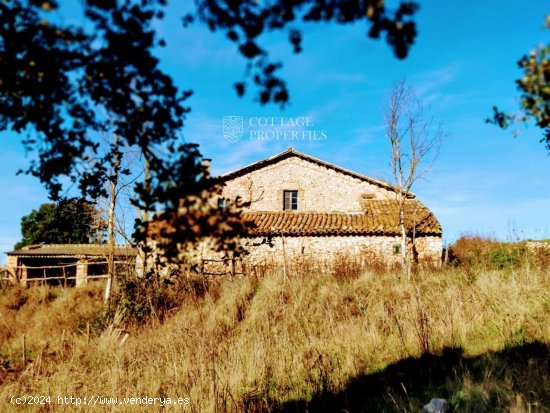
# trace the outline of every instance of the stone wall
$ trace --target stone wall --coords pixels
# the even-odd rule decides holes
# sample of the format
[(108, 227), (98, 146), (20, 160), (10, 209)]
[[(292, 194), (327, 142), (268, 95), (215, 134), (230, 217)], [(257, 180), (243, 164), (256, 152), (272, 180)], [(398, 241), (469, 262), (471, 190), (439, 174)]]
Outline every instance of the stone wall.
[[(273, 237), (270, 243), (261, 238), (250, 238), (242, 240), (243, 245), (249, 254), (242, 258), (242, 262), (238, 261), (233, 269), (230, 262), (220, 263), (218, 255), (205, 253), (202, 259), (215, 261), (206, 261), (204, 269), (206, 273), (213, 274), (253, 272), (256, 267), (280, 267), (302, 263), (314, 264), (320, 268), (330, 268), (337, 262), (346, 262), (360, 264), (362, 268), (375, 267), (390, 267), (400, 265), (401, 259), (400, 247), (401, 239), (397, 236), (311, 236), (307, 237)], [(442, 241), (441, 237), (431, 236), (417, 238), (415, 246), (418, 262), (422, 265), (432, 265), (437, 266), (441, 264)], [(407, 248), (412, 251), (410, 243)]]
[(387, 190), (379, 186), (320, 165), (295, 157), (290, 157), (275, 164), (264, 167), (228, 181), (222, 192), (222, 197), (233, 200), (239, 195), (245, 202), (251, 202), (250, 211), (281, 211), (283, 207), (283, 190), (298, 190), (298, 211), (332, 212), (356, 212), (361, 211), (360, 201), (363, 194), (368, 194), (375, 199), (390, 199), (391, 193)]
[(399, 261), (400, 254), (393, 254), (393, 247), (399, 245), (400, 241), (398, 237), (338, 236), (316, 236), (314, 237), (273, 237), (271, 246), (266, 243), (259, 245), (262, 239), (258, 238), (244, 240), (245, 248), (251, 253), (247, 257), (247, 261), (254, 263), (263, 263), (270, 262), (281, 263), (285, 260), (290, 261), (297, 259), (313, 260), (323, 263), (329, 264), (340, 255), (345, 255), (348, 259), (361, 262), (368, 265), (370, 261), (374, 266), (384, 262), (391, 265)]
[(6, 267), (7, 267), (12, 271), (15, 273), (16, 269), (16, 268), (18, 265), (18, 256), (8, 255), (6, 261)]
[(8, 255), (6, 261), (6, 266), (7, 268), (13, 275), (15, 277), (13, 281), (15, 283), (19, 279), (25, 278), (26, 280), (27, 274), (26, 269), (24, 268), (17, 268), (19, 265), (19, 261), (17, 256)]
[(87, 280), (88, 272), (88, 263), (85, 261), (80, 260), (77, 262), (76, 271), (76, 286), (79, 287), (84, 286), (88, 284), (88, 278)]
[[(401, 257), (400, 251), (401, 239), (397, 236), (312, 236), (308, 237), (273, 237), (270, 244), (266, 243), (261, 243), (262, 239), (258, 238), (242, 240), (249, 253), (247, 260), (251, 262), (258, 262), (275, 261), (282, 262), (283, 258), (290, 259), (300, 258), (330, 262), (339, 256), (344, 256), (349, 259), (359, 261), (367, 266), (371, 263), (377, 265), (381, 264), (391, 266), (400, 263)], [(437, 264), (441, 262), (442, 241), (441, 237), (420, 237), (416, 241), (416, 248), (419, 262), (430, 262)]]
[(418, 255), (417, 259), (419, 263), (429, 263), (435, 265), (440, 265), (442, 261), (443, 247), (443, 241), (441, 236), (424, 236), (416, 239), (415, 241), (416, 251)]

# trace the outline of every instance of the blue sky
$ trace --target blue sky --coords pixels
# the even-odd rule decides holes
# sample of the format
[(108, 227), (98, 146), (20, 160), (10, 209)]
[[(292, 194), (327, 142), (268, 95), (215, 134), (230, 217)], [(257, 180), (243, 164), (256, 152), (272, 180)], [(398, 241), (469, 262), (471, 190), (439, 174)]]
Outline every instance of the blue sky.
[[(198, 23), (184, 30), (179, 22), (183, 11), (171, 6), (167, 18), (156, 26), (168, 41), (168, 47), (158, 51), (162, 66), (182, 89), (194, 89), (194, 94), (188, 102), (192, 109), (183, 132), (186, 141), (199, 143), (204, 156), (213, 159), (213, 173), (223, 173), (292, 147), (305, 153), (376, 178), (389, 178), (389, 145), (384, 133), (383, 111), (391, 88), (403, 78), (416, 89), (418, 97), (427, 105), (435, 121), (442, 122), (446, 135), (440, 155), (426, 179), (417, 183), (413, 190), (441, 221), (446, 242), (451, 242), (464, 233), (491, 235), (506, 239), (518, 235), (525, 238), (550, 238), (550, 158), (540, 141), (541, 132), (534, 127), (522, 128), (518, 138), (484, 122), (494, 105), (510, 110), (516, 110), (518, 94), (514, 82), (521, 74), (515, 62), (536, 45), (550, 42), (550, 30), (544, 30), (545, 15), (550, 13), (544, 1), (420, 1), (421, 8), (416, 18), (419, 34), (406, 60), (397, 60), (385, 41), (367, 39), (365, 25), (304, 25), (303, 53), (294, 55), (284, 33), (262, 38), (274, 58), (284, 62), (281, 74), (287, 81), (292, 101), (284, 111), (274, 106), (260, 107), (251, 94), (237, 98), (231, 85), (243, 78), (245, 61), (237, 53), (233, 44), (220, 33), (212, 33)], [(20, 238), (20, 218), (47, 200), (47, 194), (35, 178), (14, 174), (29, 163), (17, 135), (4, 132), (0, 136), (3, 159), (0, 168), (2, 199), (0, 206), (0, 252), (9, 251)], [(222, 118), (230, 114), (246, 118), (259, 116), (312, 117), (313, 129), (326, 131), (327, 139), (320, 141), (251, 141), (246, 134), (233, 144), (223, 137)], [(69, 9), (63, 19), (78, 21)]]

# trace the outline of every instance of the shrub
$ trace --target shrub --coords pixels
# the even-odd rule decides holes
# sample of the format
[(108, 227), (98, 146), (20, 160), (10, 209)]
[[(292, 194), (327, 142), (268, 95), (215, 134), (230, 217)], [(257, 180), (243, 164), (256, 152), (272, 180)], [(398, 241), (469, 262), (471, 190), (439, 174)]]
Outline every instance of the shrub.
[(479, 236), (462, 236), (453, 245), (449, 247), (449, 256), (450, 264), (455, 267), (460, 267), (470, 273), (485, 270), (505, 270), (519, 267), (526, 261), (530, 261), (534, 262), (535, 255), (526, 248), (525, 243), (510, 243), (500, 242), (496, 240)]
[(363, 265), (353, 256), (349, 255), (338, 254), (334, 259), (332, 271), (333, 275), (336, 279), (341, 281), (359, 278), (364, 271)]
[(5, 295), (4, 302), (6, 307), (11, 310), (18, 310), (28, 302), (29, 296), (28, 290), (24, 289), (18, 285), (10, 289), (8, 294)]
[(114, 296), (115, 305), (123, 314), (125, 319), (140, 324), (152, 317), (162, 322), (168, 314), (177, 308), (186, 300), (197, 301), (209, 293), (216, 295), (216, 289), (212, 288), (216, 282), (197, 275), (184, 275), (174, 270), (169, 276), (163, 276), (155, 271), (151, 271), (141, 278), (134, 275), (122, 275), (118, 277), (119, 293)]
[(525, 253), (525, 248), (519, 246), (513, 245), (508, 245), (504, 246), (501, 246), (491, 253), (491, 262), (494, 268), (501, 270), (519, 266), (522, 257)]

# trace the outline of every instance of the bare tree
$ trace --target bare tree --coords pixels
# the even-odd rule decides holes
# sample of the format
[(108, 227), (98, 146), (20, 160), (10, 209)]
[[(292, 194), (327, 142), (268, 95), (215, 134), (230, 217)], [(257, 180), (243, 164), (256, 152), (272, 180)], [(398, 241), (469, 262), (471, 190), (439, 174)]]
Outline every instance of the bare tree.
[(128, 244), (133, 244), (132, 240), (126, 229), (128, 219), (127, 215), (130, 205), (129, 200), (135, 196), (132, 190), (134, 183), (143, 178), (143, 162), (140, 158), (140, 153), (134, 148), (123, 146), (118, 135), (114, 133), (104, 132), (101, 137), (100, 142), (106, 150), (108, 162), (107, 168), (108, 178), (106, 192), (107, 196), (97, 200), (105, 205), (103, 210), (107, 224), (107, 242), (108, 246), (107, 261), (107, 279), (104, 297), (106, 304), (110, 300), (112, 284), (116, 273), (116, 249), (117, 239), (121, 240)]
[(119, 136), (115, 133), (113, 136), (113, 153), (112, 170), (108, 193), (109, 197), (108, 224), (108, 277), (106, 285), (104, 299), (107, 303), (110, 299), (111, 288), (115, 270), (115, 214), (117, 202), (117, 189), (120, 176), (120, 170), (121, 154), (119, 146)]
[[(401, 264), (403, 271), (410, 275), (411, 261), (411, 255), (407, 247), (407, 236), (410, 231), (412, 247), (410, 252), (414, 251), (415, 221), (414, 211), (407, 207), (407, 200), (415, 197), (411, 192), (412, 185), (427, 173), (431, 168), (439, 152), (443, 137), (443, 132), (441, 124), (434, 125), (432, 118), (426, 116), (423, 108), (416, 97), (415, 91), (403, 81), (393, 87), (389, 101), (389, 107), (385, 115), (386, 134), (390, 141), (391, 153), (391, 160), (392, 184), (396, 188), (395, 197), (399, 213), (399, 226), (401, 233)], [(407, 228), (408, 221), (412, 223), (412, 228)], [(413, 217), (407, 217), (407, 213), (412, 213)]]

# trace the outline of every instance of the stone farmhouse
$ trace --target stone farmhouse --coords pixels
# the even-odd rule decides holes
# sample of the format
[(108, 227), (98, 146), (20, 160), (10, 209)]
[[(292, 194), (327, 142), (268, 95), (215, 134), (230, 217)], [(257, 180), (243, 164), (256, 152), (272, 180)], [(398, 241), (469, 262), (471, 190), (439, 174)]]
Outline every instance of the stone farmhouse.
[[(332, 260), (341, 255), (358, 260), (365, 264), (382, 262), (391, 265), (399, 262), (401, 255), (399, 217), (399, 209), (395, 200), (395, 188), (388, 184), (305, 154), (291, 148), (281, 153), (259, 161), (219, 177), (224, 186), (217, 206), (222, 207), (238, 198), (249, 204), (244, 213), (244, 219), (253, 223), (254, 228), (249, 230), (243, 242), (250, 255), (245, 259), (251, 263), (275, 261), (280, 263), (282, 257), (291, 260), (299, 259)], [(415, 238), (413, 256), (420, 263), (440, 264), (442, 255), (442, 229), (434, 214), (412, 195), (406, 202), (406, 226), (409, 236)]]
[[(247, 273), (249, 268), (260, 265), (278, 265), (299, 262), (332, 263), (339, 258), (355, 261), (366, 267), (371, 264), (395, 265), (401, 261), (401, 244), (398, 207), (395, 198), (395, 188), (388, 184), (291, 149), (218, 177), (224, 187), (216, 205), (221, 209), (238, 200), (247, 204), (241, 217), (252, 225), (240, 239), (248, 254), (238, 260), (228, 260), (211, 253), (208, 241), (189, 255), (202, 262), (202, 271), (208, 274)], [(108, 250), (107, 244), (83, 244), (63, 245), (51, 244), (30, 246), (7, 253), (6, 269), (12, 278), (23, 284), (84, 285), (90, 280), (106, 278), (106, 261)], [(436, 217), (412, 194), (405, 204), (409, 251), (418, 263), (440, 264), (442, 256), (442, 229)], [(117, 246), (114, 259), (130, 271), (143, 271), (143, 263), (136, 249), (130, 246)]]

